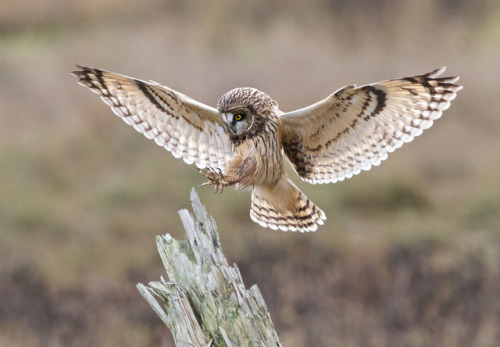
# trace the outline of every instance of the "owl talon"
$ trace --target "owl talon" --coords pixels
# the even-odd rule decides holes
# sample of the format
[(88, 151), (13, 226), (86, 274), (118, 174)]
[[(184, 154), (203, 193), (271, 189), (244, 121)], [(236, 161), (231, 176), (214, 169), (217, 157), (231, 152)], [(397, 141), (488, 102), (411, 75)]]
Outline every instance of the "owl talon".
[(223, 192), (224, 188), (230, 184), (225, 180), (225, 179), (221, 169), (219, 168), (215, 169), (211, 167), (207, 168), (207, 172), (204, 172), (200, 170), (200, 174), (207, 178), (209, 180), (199, 186), (203, 186), (214, 185), (214, 192), (215, 194), (219, 193), (219, 194)]

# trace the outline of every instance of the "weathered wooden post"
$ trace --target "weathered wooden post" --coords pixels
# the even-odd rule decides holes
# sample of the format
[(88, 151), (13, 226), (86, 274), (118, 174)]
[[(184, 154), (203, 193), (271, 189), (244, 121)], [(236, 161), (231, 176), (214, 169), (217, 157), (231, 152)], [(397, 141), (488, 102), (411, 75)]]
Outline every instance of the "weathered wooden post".
[(162, 278), (157, 282), (151, 282), (146, 286), (142, 284), (136, 285), (139, 291), (171, 331), (177, 346), (281, 346), (260, 291), (256, 285), (246, 290), (236, 264), (229, 266), (222, 251), (215, 221), (207, 212), (193, 188), (191, 195), (191, 201), (194, 212), (194, 219), (187, 210), (180, 210), (179, 214), (186, 232), (186, 240), (176, 240), (169, 235), (157, 236), (157, 246), (169, 279), (168, 283)]

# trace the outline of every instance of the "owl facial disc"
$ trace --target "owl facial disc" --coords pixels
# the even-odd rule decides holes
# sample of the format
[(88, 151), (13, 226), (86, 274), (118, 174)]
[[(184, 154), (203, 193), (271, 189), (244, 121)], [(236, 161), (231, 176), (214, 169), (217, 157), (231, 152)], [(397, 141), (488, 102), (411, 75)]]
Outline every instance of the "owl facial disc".
[(236, 112), (234, 113), (230, 112), (222, 113), (222, 117), (224, 121), (227, 125), (230, 132), (234, 135), (238, 136), (248, 131), (252, 128), (253, 122), (253, 118), (245, 112)]

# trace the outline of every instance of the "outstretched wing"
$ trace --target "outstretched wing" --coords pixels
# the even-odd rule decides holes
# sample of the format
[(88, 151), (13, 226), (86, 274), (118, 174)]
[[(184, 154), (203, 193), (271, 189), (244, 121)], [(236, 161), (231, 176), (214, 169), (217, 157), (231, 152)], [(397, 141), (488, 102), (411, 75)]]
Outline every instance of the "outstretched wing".
[(284, 114), (281, 118), (283, 125), (283, 150), (299, 175), (306, 181), (313, 183), (329, 183), (343, 180), (379, 164), (386, 159), (389, 153), (411, 141), (432, 125), (433, 121), (441, 117), (443, 111), (447, 109), (462, 86), (454, 84), (460, 77), (451, 77), (437, 78), (445, 71), (444, 67), (423, 75), (380, 82), (360, 87), (346, 86), (323, 100), (306, 108)]
[(177, 158), (182, 158), (188, 164), (195, 163), (200, 168), (211, 167), (223, 170), (232, 155), (230, 141), (219, 113), (216, 109), (198, 102), (178, 92), (154, 82), (143, 81), (118, 74), (96, 69), (76, 65), (80, 69), (72, 73), (79, 78), (79, 84), (100, 95), (102, 100), (109, 105), (115, 114), (144, 135), (169, 151)]

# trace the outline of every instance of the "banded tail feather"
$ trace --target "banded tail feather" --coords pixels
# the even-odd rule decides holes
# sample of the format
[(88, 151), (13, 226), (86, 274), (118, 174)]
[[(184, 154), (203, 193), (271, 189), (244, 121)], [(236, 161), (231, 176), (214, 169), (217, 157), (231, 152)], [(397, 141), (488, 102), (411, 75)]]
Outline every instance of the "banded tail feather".
[(275, 230), (307, 232), (317, 231), (318, 225), (322, 225), (326, 219), (325, 213), (310, 200), (287, 178), (283, 176), (275, 186), (255, 186), (252, 192), (250, 217), (255, 222), (261, 225)]

